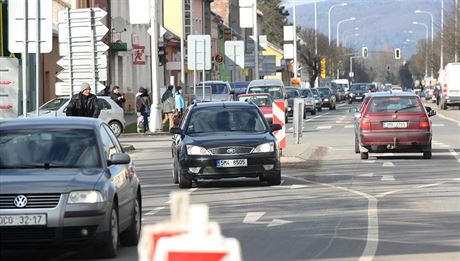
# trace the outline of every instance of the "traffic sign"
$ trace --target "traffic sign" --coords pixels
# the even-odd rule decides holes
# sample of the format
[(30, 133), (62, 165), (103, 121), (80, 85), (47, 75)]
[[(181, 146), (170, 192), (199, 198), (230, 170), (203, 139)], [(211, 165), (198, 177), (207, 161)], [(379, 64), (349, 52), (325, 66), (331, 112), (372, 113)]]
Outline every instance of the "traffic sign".
[(293, 44), (284, 44), (283, 47), (284, 59), (293, 59), (294, 57), (294, 48)]
[(38, 7), (37, 4), (39, 1), (40, 5), (40, 53), (48, 53), (52, 51), (52, 10), (53, 12), (52, 4), (52, 0), (8, 0), (8, 48), (11, 53), (24, 53), (25, 51), (24, 39), (25, 35), (25, 20), (26, 1), (28, 13), (27, 15), (28, 27), (27, 31), (28, 53), (36, 53), (37, 32), (36, 11)]
[(188, 61), (187, 65), (190, 70), (211, 70), (211, 39), (210, 35), (188, 35), (187, 40), (187, 53)]
[(130, 24), (149, 24), (150, 22), (150, 0), (129, 0), (129, 20)]
[(245, 66), (244, 41), (226, 41), (225, 44), (225, 66), (228, 68), (232, 68), (238, 66), (242, 68), (246, 67)]
[(0, 119), (13, 118), (17, 118), (19, 111), (19, 101), (18, 97), (19, 91), (19, 63), (18, 59), (14, 58), (4, 57), (0, 57)]
[(259, 75), (261, 76), (272, 75), (276, 75), (276, 56), (274, 55), (264, 55), (260, 57), (262, 58), (261, 61), (259, 59), (259, 65), (260, 63), (259, 70)]

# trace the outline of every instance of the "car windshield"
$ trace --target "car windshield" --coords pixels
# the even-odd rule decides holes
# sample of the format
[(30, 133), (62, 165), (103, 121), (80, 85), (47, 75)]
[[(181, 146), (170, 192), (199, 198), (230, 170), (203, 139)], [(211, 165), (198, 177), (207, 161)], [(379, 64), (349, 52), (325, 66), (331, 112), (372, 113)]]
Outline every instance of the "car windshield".
[(375, 97), (371, 100), (370, 100), (367, 108), (367, 112), (396, 112), (400, 111), (403, 112), (421, 112), (423, 107), (418, 100), (414, 97), (397, 96), (395, 97)]
[(284, 99), (281, 87), (279, 86), (254, 86), (249, 88), (248, 93), (269, 93), (273, 98), (274, 99)]
[(101, 166), (94, 133), (92, 130), (72, 129), (28, 129), (26, 130), (16, 130), (0, 131), (0, 168), (96, 168)]
[(321, 96), (327, 95), (331, 94), (331, 92), (329, 88), (319, 88), (317, 89)]
[[(211, 88), (211, 90), (213, 95), (220, 94), (228, 94), (229, 92), (227, 85), (222, 83), (223, 84), (218, 84), (214, 83), (210, 84), (211, 83), (205, 83), (205, 88)], [(202, 85), (200, 84), (199, 83), (196, 87), (196, 91), (197, 95), (200, 94), (202, 94)], [(206, 93), (208, 93), (208, 90), (206, 90)]]
[(366, 92), (367, 90), (367, 86), (365, 85), (352, 85), (351, 87), (351, 91), (358, 92)]
[(297, 90), (293, 89), (287, 89), (286, 91), (289, 98), (295, 98), (300, 97), (299, 92), (298, 94)]
[(263, 95), (259, 95), (255, 96), (239, 96), (238, 99), (240, 101), (249, 101), (255, 104), (260, 107), (263, 107), (272, 106), (272, 100), (269, 96)]
[(212, 107), (196, 109), (192, 113), (185, 132), (190, 135), (203, 133), (224, 132), (240, 132), (255, 133), (266, 132), (267, 130), (263, 117), (258, 109), (249, 109), (246, 107), (232, 107), (220, 108)]
[(311, 92), (308, 90), (300, 90), (302, 98), (303, 97), (312, 97), (312, 92)]
[(68, 101), (68, 98), (55, 98), (57, 99), (53, 99), (44, 104), (40, 107), (40, 110), (50, 110), (55, 111), (62, 107), (62, 105)]

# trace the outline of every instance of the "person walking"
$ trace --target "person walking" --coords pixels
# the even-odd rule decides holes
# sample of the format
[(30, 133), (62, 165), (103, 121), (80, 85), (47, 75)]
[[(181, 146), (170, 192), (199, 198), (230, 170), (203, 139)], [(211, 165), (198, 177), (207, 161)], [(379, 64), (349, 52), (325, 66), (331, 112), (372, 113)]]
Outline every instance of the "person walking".
[(172, 91), (174, 86), (170, 85), (169, 85), (167, 89), (163, 95), (161, 99), (163, 112), (163, 119), (162, 124), (164, 128), (165, 124), (165, 123), (169, 121), (169, 129), (171, 129), (174, 125), (174, 114), (175, 104), (174, 95)]
[(140, 95), (136, 97), (136, 109), (143, 117), (143, 122), (144, 132), (147, 132), (149, 128), (148, 127), (149, 125), (148, 118), (150, 115), (151, 100), (149, 95), (147, 89), (140, 87), (139, 92), (141, 93)]
[(178, 125), (182, 117), (183, 113), (185, 109), (185, 101), (182, 95), (182, 88), (181, 86), (177, 86), (176, 89), (176, 91), (174, 95), (175, 104), (174, 123), (174, 125)]
[(112, 92), (109, 95), (113, 101), (114, 100), (122, 109), (124, 104), (126, 100), (122, 94), (120, 92), (120, 88), (119, 86), (115, 86), (112, 88)]
[(66, 109), (66, 116), (72, 116), (89, 117), (98, 118), (100, 113), (100, 109), (97, 102), (97, 96), (90, 93), (91, 89), (90, 85), (85, 81), (81, 86), (81, 91), (77, 94), (73, 95)]

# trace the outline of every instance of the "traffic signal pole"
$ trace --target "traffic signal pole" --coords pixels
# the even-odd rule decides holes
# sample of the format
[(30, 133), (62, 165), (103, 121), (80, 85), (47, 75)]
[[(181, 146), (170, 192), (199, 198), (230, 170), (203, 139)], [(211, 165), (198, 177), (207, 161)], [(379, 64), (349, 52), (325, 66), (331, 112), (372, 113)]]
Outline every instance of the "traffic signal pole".
[(157, 12), (157, 0), (151, 0), (150, 2), (151, 18), (150, 16), (151, 39), (151, 77), (152, 103), (150, 115), (149, 128), (150, 132), (157, 132), (161, 131), (161, 113), (160, 90), (159, 86), (157, 70), (158, 66), (158, 60), (159, 58), (157, 54), (158, 52), (158, 35)]

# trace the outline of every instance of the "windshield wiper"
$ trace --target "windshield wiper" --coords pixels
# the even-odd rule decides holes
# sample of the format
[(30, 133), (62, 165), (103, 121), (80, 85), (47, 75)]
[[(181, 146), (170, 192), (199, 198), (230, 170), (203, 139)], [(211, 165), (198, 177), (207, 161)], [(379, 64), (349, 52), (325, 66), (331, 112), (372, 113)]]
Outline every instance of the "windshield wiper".
[(417, 107), (416, 105), (410, 105), (405, 107), (404, 107), (394, 111), (394, 113), (396, 113), (400, 111), (412, 108)]
[(69, 165), (60, 164), (45, 162), (43, 163), (29, 164), (17, 166), (17, 168), (23, 168), (21, 169), (32, 168), (42, 168), (46, 169), (53, 168), (70, 168), (73, 166)]

